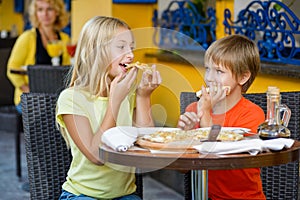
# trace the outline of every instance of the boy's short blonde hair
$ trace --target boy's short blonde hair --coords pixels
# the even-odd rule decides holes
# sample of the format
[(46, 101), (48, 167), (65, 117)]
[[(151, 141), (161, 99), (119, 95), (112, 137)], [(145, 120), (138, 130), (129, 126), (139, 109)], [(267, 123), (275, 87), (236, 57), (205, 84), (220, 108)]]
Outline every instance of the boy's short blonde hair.
[(37, 27), (39, 26), (39, 22), (36, 15), (37, 10), (36, 9), (36, 2), (41, 1), (47, 2), (54, 7), (54, 8), (57, 13), (57, 17), (54, 26), (55, 30), (60, 30), (66, 26), (69, 22), (69, 14), (66, 12), (65, 7), (63, 0), (31, 0), (31, 2), (28, 9), (29, 9), (29, 16), (31, 24), (33, 27)]
[(221, 65), (231, 70), (232, 73), (236, 80), (240, 76), (247, 72), (252, 73), (249, 79), (242, 87), (242, 93), (246, 92), (253, 82), (260, 69), (260, 58), (259, 51), (255, 43), (246, 37), (241, 35), (229, 35), (231, 36), (226, 36), (216, 41), (210, 45), (205, 54), (204, 60), (205, 64), (211, 63), (211, 62), (217, 65)]

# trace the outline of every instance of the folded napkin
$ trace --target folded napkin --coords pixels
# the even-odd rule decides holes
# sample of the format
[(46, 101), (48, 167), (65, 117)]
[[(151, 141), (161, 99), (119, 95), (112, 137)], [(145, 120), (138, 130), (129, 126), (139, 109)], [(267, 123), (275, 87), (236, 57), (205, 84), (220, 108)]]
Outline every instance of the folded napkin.
[(282, 148), (291, 148), (294, 143), (294, 140), (293, 139), (281, 138), (277, 138), (279, 139), (264, 140), (263, 143), (263, 150), (269, 150), (267, 149), (277, 151), (284, 149)]
[(112, 128), (104, 132), (101, 139), (103, 143), (110, 147), (116, 151), (127, 151), (134, 143), (137, 139), (138, 133), (137, 129), (135, 127), (125, 126), (120, 126)]
[(244, 140), (233, 142), (204, 142), (203, 144), (194, 146), (195, 149), (199, 152), (203, 154), (209, 154), (207, 153), (218, 154), (231, 154), (238, 153), (247, 152), (252, 155), (256, 155), (260, 152), (271, 150), (277, 150), (275, 151), (281, 150), (284, 148), (289, 148), (294, 144), (294, 140), (292, 139), (280, 138), (276, 139), (266, 140), (257, 139), (254, 139)]

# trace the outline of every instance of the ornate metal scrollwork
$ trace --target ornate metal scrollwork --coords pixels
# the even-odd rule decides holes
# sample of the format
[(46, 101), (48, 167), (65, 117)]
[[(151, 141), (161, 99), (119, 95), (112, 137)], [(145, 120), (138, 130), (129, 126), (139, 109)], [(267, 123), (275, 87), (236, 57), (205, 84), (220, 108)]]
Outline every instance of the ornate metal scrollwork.
[(300, 22), (299, 18), (282, 2), (275, 0), (271, 0), (267, 1), (253, 1), (244, 9), (239, 12), (236, 22), (232, 20), (230, 10), (226, 9), (224, 13), (224, 19), (225, 33), (230, 34), (243, 34), (256, 42), (260, 52), (260, 56), (262, 61), (282, 63), (287, 63), (296, 65), (300, 65), (300, 50), (299, 46), (300, 30), (299, 28)]
[(212, 42), (216, 40), (215, 34), (216, 22), (215, 10), (209, 7), (206, 13), (206, 17), (200, 15), (194, 4), (190, 1), (172, 1), (168, 6), (168, 8), (162, 12), (161, 18), (158, 17), (157, 11), (155, 11), (152, 19), (154, 27), (156, 27), (153, 38), (155, 44), (160, 47), (165, 49), (196, 50), (202, 50), (207, 49)]

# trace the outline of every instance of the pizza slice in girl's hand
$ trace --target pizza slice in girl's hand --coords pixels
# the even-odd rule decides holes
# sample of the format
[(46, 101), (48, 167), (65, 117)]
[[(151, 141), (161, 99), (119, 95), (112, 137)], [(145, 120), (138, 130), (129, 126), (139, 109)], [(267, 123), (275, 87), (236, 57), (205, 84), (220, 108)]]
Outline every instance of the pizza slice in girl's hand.
[(137, 68), (142, 70), (146, 72), (147, 73), (152, 74), (152, 66), (151, 68), (148, 64), (144, 63), (141, 63), (137, 61), (138, 62), (127, 64), (121, 64), (126, 70), (126, 71), (134, 67), (138, 67)]

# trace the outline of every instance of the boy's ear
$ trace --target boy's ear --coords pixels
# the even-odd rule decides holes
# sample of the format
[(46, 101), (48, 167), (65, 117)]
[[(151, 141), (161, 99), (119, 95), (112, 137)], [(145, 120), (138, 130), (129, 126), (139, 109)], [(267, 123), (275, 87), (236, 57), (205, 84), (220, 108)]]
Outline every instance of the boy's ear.
[(248, 72), (244, 72), (239, 78), (239, 79), (238, 83), (241, 85), (244, 85), (249, 79), (251, 75), (251, 72), (250, 71), (246, 71)]

